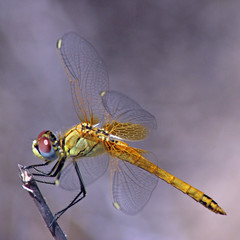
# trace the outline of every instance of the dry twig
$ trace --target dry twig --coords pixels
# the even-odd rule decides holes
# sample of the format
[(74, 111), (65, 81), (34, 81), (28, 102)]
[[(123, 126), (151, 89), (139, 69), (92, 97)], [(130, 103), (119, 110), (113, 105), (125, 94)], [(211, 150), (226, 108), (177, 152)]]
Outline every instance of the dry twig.
[(18, 166), (20, 173), (20, 177), (23, 184), (22, 187), (26, 190), (27, 190), (29, 194), (33, 199), (38, 208), (38, 209), (44, 220), (49, 230), (54, 238), (54, 239), (59, 240), (67, 240), (66, 236), (58, 224), (54, 219), (54, 217), (48, 206), (41, 193), (38, 187), (36, 182), (33, 177), (28, 170), (25, 169), (23, 165), (18, 164)]

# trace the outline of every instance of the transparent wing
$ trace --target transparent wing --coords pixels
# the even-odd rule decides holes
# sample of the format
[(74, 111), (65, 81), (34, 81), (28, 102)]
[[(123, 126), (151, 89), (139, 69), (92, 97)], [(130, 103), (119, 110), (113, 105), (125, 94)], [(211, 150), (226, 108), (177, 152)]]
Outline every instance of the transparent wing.
[[(117, 164), (118, 168), (114, 173), (113, 177), (112, 188), (113, 205), (119, 210), (129, 215), (133, 215), (140, 211), (146, 204), (150, 198), (151, 195), (158, 182), (158, 178), (154, 175), (136, 166), (124, 161), (119, 160)], [(152, 159), (148, 159), (149, 160), (155, 161), (152, 163), (157, 164), (156, 160), (152, 156)], [(150, 154), (146, 155), (149, 158)]]
[(106, 68), (104, 63), (92, 45), (76, 33), (71, 32), (64, 35), (57, 43), (57, 48), (61, 59), (70, 81), (73, 102), (75, 110), (81, 122), (88, 122), (92, 124), (95, 124), (101, 121), (103, 117), (103, 109), (100, 94), (108, 89), (108, 76)]
[[(108, 161), (108, 156), (107, 154), (103, 154), (96, 157), (79, 158), (77, 161), (78, 161), (78, 166), (83, 179), (85, 185), (88, 185), (92, 183), (104, 174), (108, 167), (109, 159)], [(60, 185), (63, 189), (70, 190), (75, 190), (80, 188), (79, 180), (75, 169), (72, 163), (73, 162), (69, 162), (63, 170), (61, 174), (60, 181)]]
[(141, 140), (147, 137), (150, 129), (156, 128), (156, 121), (154, 116), (145, 110), (137, 103), (132, 99), (125, 95), (119, 92), (115, 91), (107, 91), (102, 97), (102, 102), (104, 107), (106, 111), (109, 115), (105, 118), (106, 123), (105, 128), (109, 130), (111, 134), (122, 138), (123, 139), (132, 141)]

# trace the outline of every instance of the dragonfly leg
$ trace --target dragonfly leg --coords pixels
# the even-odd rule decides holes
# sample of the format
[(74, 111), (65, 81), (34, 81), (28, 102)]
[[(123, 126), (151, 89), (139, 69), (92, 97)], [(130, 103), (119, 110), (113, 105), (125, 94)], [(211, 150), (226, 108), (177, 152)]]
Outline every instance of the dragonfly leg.
[[(86, 191), (82, 177), (80, 171), (76, 162), (74, 160), (73, 163), (79, 180), (80, 186), (80, 190), (78, 194), (75, 197), (70, 203), (69, 205), (60, 211), (55, 214), (52, 223), (51, 222), (50, 226), (62, 216), (67, 210), (80, 201), (86, 196)], [(57, 181), (59, 177), (60, 179), (60, 174), (57, 177)]]
[(46, 181), (38, 179), (35, 179), (36, 182), (48, 184), (54, 185), (58, 185), (59, 184), (59, 180), (63, 166), (64, 166), (65, 158), (66, 157), (63, 157), (59, 159), (51, 169), (49, 172), (44, 172), (38, 169), (37, 167), (40, 167), (49, 165), (51, 162), (52, 161), (48, 161), (42, 164), (38, 164), (34, 165), (26, 166), (25, 169), (33, 169), (38, 172), (36, 173), (32, 173), (33, 176), (42, 177), (49, 177), (53, 178), (57, 177), (57, 180), (53, 181)]
[(32, 165), (24, 167), (24, 169), (33, 169), (38, 172), (40, 173), (31, 173), (35, 176), (41, 176), (45, 177), (43, 176), (52, 177), (56, 177), (57, 173), (55, 172), (54, 171), (59, 163), (57, 162), (52, 168), (49, 172), (44, 172), (37, 168), (40, 167), (41, 167), (49, 165), (52, 162), (50, 161), (46, 162), (44, 164), (40, 164)]
[(41, 173), (45, 173), (36, 168), (39, 167), (46, 166), (50, 164), (51, 162), (52, 161), (48, 161), (42, 164), (37, 164), (26, 166), (24, 166), (24, 169), (32, 169), (32, 168), (37, 171)]
[(44, 172), (38, 169), (38, 167), (41, 167), (49, 165), (52, 161), (48, 161), (42, 164), (38, 164), (27, 166), (26, 165), (25, 169), (33, 169), (40, 173), (31, 173), (35, 176), (46, 177), (56, 177), (61, 171), (64, 165), (65, 161), (65, 157), (62, 157), (56, 162), (49, 172)]
[[(53, 182), (40, 180), (39, 179), (35, 179), (36, 182), (47, 184), (53, 185), (57, 185), (55, 181)], [(51, 175), (51, 177), (52, 177), (52, 176)]]

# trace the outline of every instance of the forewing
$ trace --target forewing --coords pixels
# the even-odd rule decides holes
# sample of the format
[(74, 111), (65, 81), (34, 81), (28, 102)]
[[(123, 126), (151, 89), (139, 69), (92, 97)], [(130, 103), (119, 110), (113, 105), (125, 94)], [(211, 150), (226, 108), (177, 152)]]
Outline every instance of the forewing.
[[(77, 159), (78, 166), (84, 183), (84, 185), (88, 185), (92, 183), (104, 174), (108, 167), (109, 159), (108, 161), (108, 156), (107, 154), (103, 154), (95, 157), (91, 157), (81, 158)], [(76, 171), (72, 163), (73, 162), (69, 162), (63, 170), (61, 174), (60, 181), (60, 186), (65, 189), (68, 190), (73, 190), (80, 189), (80, 185), (78, 176), (77, 175)], [(70, 160), (73, 161), (75, 160)]]
[(156, 128), (156, 121), (154, 116), (145, 110), (137, 103), (129, 97), (119, 92), (115, 91), (107, 91), (102, 97), (102, 102), (105, 109), (108, 114), (105, 120), (106, 124), (104, 127), (109, 130), (112, 135), (115, 135), (123, 139), (133, 141), (141, 140), (147, 137), (149, 130)]
[[(146, 204), (150, 198), (151, 195), (158, 182), (158, 178), (154, 175), (136, 166), (124, 161), (119, 160), (117, 164), (117, 170), (115, 170), (113, 176), (112, 189), (113, 205), (119, 210), (129, 215), (133, 215), (139, 212)], [(157, 164), (154, 157), (154, 164)]]
[(75, 110), (81, 122), (88, 122), (92, 124), (95, 124), (101, 121), (104, 115), (101, 100), (100, 94), (108, 89), (108, 76), (105, 64), (92, 45), (76, 33), (71, 32), (64, 35), (57, 43), (57, 48), (70, 82), (73, 102)]

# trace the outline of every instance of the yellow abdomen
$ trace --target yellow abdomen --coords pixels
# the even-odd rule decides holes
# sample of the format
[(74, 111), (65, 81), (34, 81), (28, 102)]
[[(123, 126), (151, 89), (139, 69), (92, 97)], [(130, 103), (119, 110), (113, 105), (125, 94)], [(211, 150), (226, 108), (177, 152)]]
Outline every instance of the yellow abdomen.
[(142, 156), (146, 151), (130, 147), (129, 145), (120, 141), (113, 143), (107, 143), (107, 148), (110, 154), (118, 158), (128, 162), (137, 166), (155, 175), (160, 178), (189, 196), (210, 210), (214, 212), (219, 214), (226, 215), (225, 211), (211, 198), (205, 194), (201, 191), (193, 187), (189, 184), (177, 178), (171, 174), (165, 171)]

